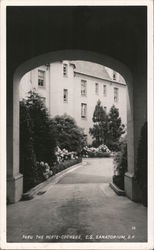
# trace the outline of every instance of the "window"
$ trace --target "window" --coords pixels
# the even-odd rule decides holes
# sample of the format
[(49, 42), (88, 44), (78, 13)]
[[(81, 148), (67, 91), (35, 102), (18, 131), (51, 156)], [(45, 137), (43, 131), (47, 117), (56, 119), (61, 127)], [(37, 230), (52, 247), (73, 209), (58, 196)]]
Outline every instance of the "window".
[(68, 89), (64, 89), (63, 92), (63, 100), (64, 102), (68, 102)]
[(39, 70), (38, 71), (38, 86), (40, 87), (44, 87), (45, 85), (45, 71)]
[(67, 64), (63, 64), (63, 76), (67, 77), (68, 75), (68, 65)]
[(118, 97), (119, 93), (119, 89), (115, 87), (114, 90), (114, 102), (118, 102), (118, 101), (119, 95)]
[(81, 94), (82, 96), (86, 96), (87, 92), (87, 84), (85, 80), (81, 80)]
[(86, 118), (87, 114), (87, 104), (83, 103), (81, 103), (81, 118)]
[(105, 85), (103, 85), (103, 95), (106, 96), (107, 94), (107, 86)]
[(98, 96), (99, 92), (99, 84), (97, 83), (95, 83), (95, 92)]
[(116, 80), (116, 73), (117, 72), (113, 71), (113, 80)]

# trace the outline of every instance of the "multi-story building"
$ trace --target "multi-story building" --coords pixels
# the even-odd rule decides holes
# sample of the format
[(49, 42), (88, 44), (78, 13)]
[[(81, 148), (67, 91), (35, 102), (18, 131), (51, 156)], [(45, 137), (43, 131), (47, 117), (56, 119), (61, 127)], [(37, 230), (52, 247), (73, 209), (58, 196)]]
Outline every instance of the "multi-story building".
[(91, 143), (91, 138), (89, 134), (89, 128), (93, 126), (92, 118), (94, 110), (98, 100), (100, 100), (107, 113), (113, 104), (119, 109), (119, 113), (123, 123), (126, 125), (126, 101), (127, 89), (126, 84), (122, 76), (118, 73), (104, 66), (89, 62), (81, 61), (57, 61), (59, 62), (52, 63), (36, 68), (24, 75), (21, 81), (20, 88), (20, 99), (26, 98), (28, 91), (35, 89), (36, 92), (40, 94), (48, 110), (51, 117), (58, 115), (62, 115), (65, 113), (73, 117), (79, 126), (85, 129), (85, 133), (88, 137), (88, 142)]

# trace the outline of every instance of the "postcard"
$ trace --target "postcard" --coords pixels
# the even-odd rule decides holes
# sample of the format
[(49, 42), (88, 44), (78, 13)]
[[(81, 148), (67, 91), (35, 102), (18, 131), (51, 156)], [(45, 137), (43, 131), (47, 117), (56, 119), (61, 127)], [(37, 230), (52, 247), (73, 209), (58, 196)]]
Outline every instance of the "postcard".
[(32, 1), (13, 1), (9, 0), (1, 2), (1, 102), (0, 106), (1, 120), (1, 216), (1, 249), (153, 249), (154, 245), (153, 230), (154, 221), (153, 212), (153, 189), (154, 185), (153, 156), (154, 145), (153, 126), (153, 19), (153, 1), (109, 1), (102, 0), (98, 1)]

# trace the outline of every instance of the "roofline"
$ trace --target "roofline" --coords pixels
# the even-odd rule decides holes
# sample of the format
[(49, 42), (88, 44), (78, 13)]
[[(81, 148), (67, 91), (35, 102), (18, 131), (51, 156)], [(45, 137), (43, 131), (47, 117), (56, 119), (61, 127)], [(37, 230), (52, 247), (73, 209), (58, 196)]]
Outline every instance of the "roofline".
[(91, 74), (82, 73), (78, 71), (73, 71), (76, 73), (82, 75), (89, 76), (93, 78), (104, 80), (110, 82), (123, 85), (124, 86), (126, 86), (126, 84), (124, 83), (111, 80), (99, 77), (90, 75)]

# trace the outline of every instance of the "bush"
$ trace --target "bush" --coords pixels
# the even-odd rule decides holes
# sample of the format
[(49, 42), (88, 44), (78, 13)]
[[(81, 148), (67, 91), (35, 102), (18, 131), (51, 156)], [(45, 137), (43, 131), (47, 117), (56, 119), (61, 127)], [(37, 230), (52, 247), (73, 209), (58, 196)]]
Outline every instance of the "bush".
[(39, 180), (38, 174), (36, 170), (38, 166), (37, 166), (36, 162), (39, 161), (39, 162), (43, 161), (49, 163), (49, 165), (52, 165), (56, 158), (55, 155), (56, 139), (55, 141), (54, 131), (50, 123), (50, 119), (49, 119), (47, 110), (44, 105), (40, 96), (30, 90), (28, 100), (22, 100), (20, 103), (20, 171), (23, 175), (23, 188), (24, 192), (33, 187)]
[(42, 182), (47, 179), (51, 176), (52, 176), (53, 172), (51, 169), (51, 168), (48, 164), (48, 163), (41, 162), (37, 162), (35, 166), (34, 167), (35, 176), (34, 174), (34, 180), (33, 180), (35, 185), (36, 185)]
[(114, 157), (114, 170), (113, 183), (119, 187), (119, 188), (124, 190), (124, 177), (125, 173), (127, 170), (127, 143), (125, 142), (123, 142), (120, 147), (121, 147), (121, 151), (117, 153), (116, 154)]
[(101, 158), (102, 156), (102, 158), (105, 157), (110, 157), (110, 153), (104, 152), (90, 152), (89, 151), (88, 156), (92, 158), (95, 157)]
[(87, 146), (83, 148), (82, 155), (85, 157), (109, 157), (111, 156), (111, 152), (106, 145), (103, 144), (101, 145), (97, 148), (93, 147), (87, 147)]
[(148, 187), (147, 178), (147, 123), (146, 121), (141, 130), (141, 132), (140, 139), (138, 148), (137, 163), (137, 169), (135, 175), (138, 184), (139, 184), (141, 191), (141, 198), (143, 205), (147, 206), (147, 185)]
[(110, 157), (111, 155), (111, 153), (107, 152), (98, 152), (97, 155), (97, 157)]
[(54, 128), (52, 127), (48, 112), (41, 98), (37, 93), (30, 91), (29, 96), (25, 103), (28, 109), (29, 114), (31, 118), (33, 126), (33, 135), (34, 149), (36, 156), (37, 161), (42, 162), (40, 161), (46, 162), (50, 165), (52, 165), (56, 158), (55, 157), (56, 140), (54, 132)]
[(120, 143), (118, 142), (111, 142), (107, 144), (109, 145), (108, 146), (110, 150), (114, 152), (118, 152), (120, 149)]
[(51, 123), (54, 128), (54, 133), (56, 137), (57, 144), (60, 148), (64, 149), (64, 148), (69, 151), (74, 151), (78, 153), (79, 155), (82, 150), (82, 149), (86, 144), (86, 139), (84, 134), (84, 130), (82, 128), (78, 127), (75, 121), (72, 117), (65, 114), (66, 115), (59, 116), (55, 116), (51, 121)]
[(35, 175), (33, 167), (36, 165), (36, 157), (34, 149), (33, 132), (33, 127), (32, 120), (30, 116), (29, 111), (24, 101), (20, 102), (20, 171), (23, 175), (23, 191), (25, 192), (29, 189), (34, 186), (34, 181)]
[(80, 158), (68, 160), (64, 160), (63, 162), (54, 164), (53, 168), (52, 169), (54, 174), (58, 173), (59, 172), (60, 172), (65, 169), (81, 162), (82, 160), (82, 158), (78, 157)]
[(70, 152), (64, 148), (62, 151), (58, 146), (57, 146), (55, 154), (56, 154), (58, 164), (59, 163), (65, 161), (63, 160), (72, 159), (77, 159), (78, 157), (77, 152), (71, 151), (73, 152)]

